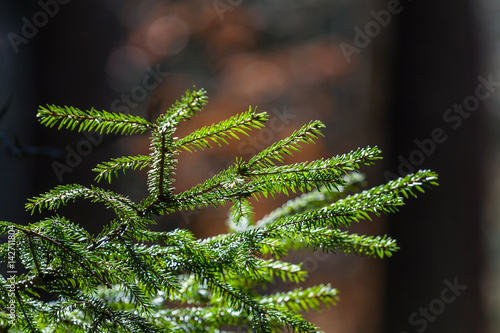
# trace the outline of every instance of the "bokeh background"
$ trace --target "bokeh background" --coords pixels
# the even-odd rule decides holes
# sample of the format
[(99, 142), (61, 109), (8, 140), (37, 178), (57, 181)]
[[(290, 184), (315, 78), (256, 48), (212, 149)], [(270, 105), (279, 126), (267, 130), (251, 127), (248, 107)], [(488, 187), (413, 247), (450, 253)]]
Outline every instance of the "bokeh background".
[[(90, 136), (41, 127), (35, 117), (39, 105), (52, 104), (130, 113), (153, 119), (193, 86), (207, 89), (210, 99), (205, 111), (179, 129), (179, 136), (253, 107), (270, 114), (269, 127), (228, 146), (180, 156), (176, 187), (181, 190), (196, 184), (225, 168), (237, 156), (246, 158), (315, 118), (326, 123), (325, 137), (315, 145), (309, 145), (289, 161), (301, 161), (340, 154), (361, 146), (381, 146), (385, 159), (364, 170), (369, 187), (418, 168), (432, 169), (440, 174), (440, 186), (409, 202), (398, 214), (353, 226), (353, 231), (375, 235), (386, 233), (397, 239), (401, 249), (394, 257), (383, 261), (353, 256), (297, 253), (292, 260), (303, 261), (311, 276), (305, 284), (332, 283), (340, 292), (340, 305), (317, 313), (306, 313), (307, 317), (327, 333), (429, 332), (492, 333), (500, 331), (500, 112), (500, 24), (500, 0), (415, 1), (277, 0), (196, 0), (174, 1), (152, 0), (71, 0), (7, 1), (0, 2), (0, 219), (26, 224), (40, 218), (24, 213), (25, 200), (61, 183), (91, 183), (95, 175), (90, 171), (96, 164), (111, 157), (148, 152), (147, 137)], [(226, 210), (206, 209), (161, 218), (158, 229), (189, 228), (200, 238), (225, 231)], [(89, 210), (89, 204), (70, 205), (61, 212), (96, 233), (110, 212)], [(144, 173), (132, 172), (111, 186), (137, 200), (145, 196)], [(260, 217), (285, 201), (284, 197), (259, 202), (256, 216)], [(452, 302), (442, 302), (442, 292), (450, 283), (462, 286)], [(479, 88), (484, 99), (474, 99)], [(469, 102), (467, 110), (455, 108)]]

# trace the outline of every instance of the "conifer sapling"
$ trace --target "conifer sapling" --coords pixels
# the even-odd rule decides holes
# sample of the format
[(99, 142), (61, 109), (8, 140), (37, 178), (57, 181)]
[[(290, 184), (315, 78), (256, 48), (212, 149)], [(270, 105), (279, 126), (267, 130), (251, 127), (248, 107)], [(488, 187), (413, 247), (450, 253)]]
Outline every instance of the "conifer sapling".
[[(437, 185), (437, 174), (424, 170), (354, 194), (349, 194), (351, 189), (363, 180), (357, 170), (364, 165), (370, 165), (381, 157), (378, 147), (360, 148), (339, 156), (286, 165), (283, 158), (296, 152), (319, 137), (324, 126), (320, 121), (312, 121), (247, 160), (237, 157), (234, 164), (198, 185), (184, 191), (177, 191), (173, 185), (177, 161), (181, 152), (190, 153), (227, 143), (264, 126), (268, 116), (252, 109), (210, 126), (201, 128), (184, 137), (175, 137), (176, 127), (202, 110), (207, 101), (205, 90), (187, 91), (184, 97), (153, 122), (137, 116), (95, 110), (83, 111), (73, 107), (46, 106), (39, 109), (38, 116), (42, 125), (64, 129), (126, 135), (150, 133), (150, 154), (113, 158), (94, 167), (97, 183), (111, 182), (113, 178), (130, 169), (147, 169), (148, 196), (139, 202), (97, 185), (85, 186), (77, 184), (60, 185), (37, 197), (27, 200), (26, 209), (31, 212), (54, 211), (79, 199), (87, 199), (112, 210), (115, 216), (95, 235), (62, 216), (56, 215), (25, 225), (0, 221), (0, 232), (8, 236), (8, 241), (0, 247), (1, 261), (18, 265), (17, 274), (0, 278), (0, 325), (4, 331), (22, 332), (278, 332), (285, 328), (299, 332), (315, 332), (319, 329), (302, 317), (301, 311), (337, 304), (337, 290), (327, 284), (275, 293), (266, 293), (264, 287), (278, 280), (300, 283), (308, 274), (300, 265), (282, 260), (290, 251), (298, 249), (352, 253), (372, 257), (390, 257), (398, 248), (394, 240), (386, 236), (367, 236), (345, 232), (351, 223), (382, 214), (395, 212), (409, 195), (414, 196), (426, 186)], [(189, 230), (153, 231), (154, 217), (181, 211), (229, 205), (228, 233), (197, 240)], [(254, 218), (253, 199), (264, 199), (277, 194), (293, 195), (302, 193), (259, 220)]]

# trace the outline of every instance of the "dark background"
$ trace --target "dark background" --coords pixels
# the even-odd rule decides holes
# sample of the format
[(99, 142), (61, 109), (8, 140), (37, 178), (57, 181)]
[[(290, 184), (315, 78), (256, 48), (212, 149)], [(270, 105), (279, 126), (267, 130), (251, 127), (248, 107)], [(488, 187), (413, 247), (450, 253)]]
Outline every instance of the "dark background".
[[(23, 26), (45, 11), (39, 2), (2, 1), (0, 8), (0, 107), (4, 106), (0, 121), (0, 219), (26, 224), (41, 218), (24, 213), (25, 200), (57, 185), (76, 182), (91, 183), (94, 176), (90, 168), (111, 157), (147, 152), (147, 138), (88, 137), (78, 133), (48, 129), (38, 124), (35, 116), (39, 105), (52, 104), (126, 112), (151, 118), (168, 107), (193, 85), (207, 89), (210, 99), (205, 112), (178, 130), (180, 134), (247, 110), (249, 105), (269, 113), (279, 127), (220, 149), (181, 156), (176, 188), (188, 188), (222, 169), (237, 156), (248, 158), (250, 154), (281, 138), (313, 118), (326, 123), (325, 139), (296, 155), (296, 160), (307, 160), (343, 153), (361, 146), (378, 145), (383, 149), (384, 161), (362, 171), (368, 175), (368, 186), (374, 186), (405, 170), (401, 162), (413, 159), (415, 169), (433, 169), (440, 175), (440, 186), (409, 202), (398, 214), (354, 226), (354, 231), (370, 234), (388, 234), (397, 239), (401, 249), (394, 257), (383, 261), (344, 255), (296, 254), (312, 272), (308, 284), (330, 282), (340, 290), (341, 302), (336, 308), (306, 315), (326, 332), (497, 332), (500, 326), (497, 258), (498, 168), (498, 114), (495, 110), (496, 91), (454, 130), (443, 118), (446, 111), (475, 93), (481, 77), (500, 78), (495, 69), (495, 1), (401, 1), (399, 13), (390, 15), (390, 21), (347, 58), (344, 53), (346, 43), (354, 47), (358, 29), (363, 30), (376, 19), (370, 11), (386, 10), (394, 1), (357, 2), (312, 0), (308, 1), (121, 1), (123, 0), (51, 2), (52, 17), (38, 27), (36, 34), (13, 47), (13, 34), (23, 37)], [(160, 223), (160, 228), (188, 227), (201, 237), (224, 232), (225, 211), (208, 209), (164, 218)], [(107, 211), (91, 213), (86, 204), (68, 206), (61, 213), (97, 232), (107, 216)], [(130, 173), (112, 187), (138, 200), (145, 195), (145, 173)], [(127, 105), (122, 96), (139, 90), (150, 69), (168, 73), (146, 96)], [(453, 302), (438, 307), (446, 282), (467, 286)], [(446, 136), (424, 155), (415, 140), (429, 142), (435, 129), (442, 129)], [(262, 216), (285, 200), (279, 197), (276, 201), (260, 202), (257, 213)], [(426, 321), (420, 310), (434, 307)], [(84, 152), (73, 157), (71, 151)]]

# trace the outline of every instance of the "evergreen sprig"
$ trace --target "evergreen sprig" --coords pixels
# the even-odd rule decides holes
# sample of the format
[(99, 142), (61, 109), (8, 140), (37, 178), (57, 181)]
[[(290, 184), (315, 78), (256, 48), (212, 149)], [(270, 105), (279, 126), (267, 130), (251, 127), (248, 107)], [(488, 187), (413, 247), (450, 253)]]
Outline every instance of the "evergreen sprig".
[(108, 162), (104, 162), (96, 166), (93, 170), (98, 173), (95, 179), (98, 183), (102, 179), (104, 179), (111, 183), (111, 177), (113, 176), (117, 177), (119, 172), (121, 171), (125, 174), (125, 171), (130, 169), (134, 170), (137, 169), (141, 170), (145, 167), (149, 166), (151, 162), (151, 156), (139, 155), (137, 156), (127, 156), (123, 157), (115, 158)]
[(111, 133), (126, 135), (139, 133), (143, 133), (151, 128), (155, 125), (140, 117), (127, 114), (114, 113), (105, 111), (101, 111), (94, 109), (87, 111), (83, 111), (77, 108), (69, 106), (63, 106), (48, 105), (45, 107), (40, 107), (37, 116), (41, 119), (41, 123), (49, 127), (58, 126), (58, 129), (66, 128), (67, 129), (81, 131), (97, 131), (108, 134)]
[[(28, 201), (25, 208), (33, 214), (43, 211), (55, 211), (80, 199), (87, 199), (111, 209), (115, 216), (93, 235), (78, 224), (56, 214), (26, 226), (4, 221), (0, 223), (0, 234), (8, 235), (8, 242), (0, 245), (0, 261), (22, 266), (24, 272), (0, 279), (0, 328), (14, 332), (226, 332), (234, 331), (279, 332), (284, 328), (299, 332), (316, 332), (317, 328), (300, 314), (304, 311), (320, 309), (338, 303), (338, 291), (329, 284), (269, 293), (261, 291), (278, 279), (299, 284), (307, 278), (308, 271), (281, 258), (293, 251), (320, 250), (331, 253), (341, 252), (380, 258), (392, 256), (398, 249), (397, 242), (388, 236), (352, 234), (347, 229), (351, 223), (398, 210), (406, 199), (437, 183), (437, 175), (426, 169), (363, 191), (358, 190), (364, 181), (359, 169), (381, 159), (378, 147), (359, 148), (342, 155), (282, 166), (286, 156), (299, 151), (304, 143), (312, 143), (321, 135), (322, 123), (314, 120), (245, 161), (237, 157), (235, 163), (207, 180), (185, 191), (178, 191), (173, 187), (178, 158), (183, 151), (193, 152), (223, 144), (264, 126), (268, 116), (252, 109), (213, 125), (201, 128), (180, 139), (174, 136), (178, 125), (200, 112), (208, 100), (204, 90), (189, 91), (153, 123), (136, 116), (92, 110), (82, 111), (72, 107), (41, 106), (38, 115), (43, 125), (82, 131), (97, 131), (124, 135), (150, 132), (150, 154), (113, 158), (96, 166), (96, 181), (111, 179), (128, 170), (147, 168), (149, 194), (140, 202), (101, 187), (75, 184), (60, 185)], [(198, 240), (188, 229), (153, 231), (154, 216), (210, 206), (221, 206), (230, 205), (227, 219), (228, 233)], [(302, 192), (260, 220), (254, 214), (255, 198)]]
[(268, 117), (266, 113), (257, 113), (250, 108), (247, 112), (234, 116), (217, 124), (214, 124), (197, 130), (185, 137), (176, 141), (174, 146), (182, 148), (190, 152), (196, 151), (196, 148), (202, 149), (207, 148), (211, 148), (211, 142), (212, 142), (220, 146), (221, 142), (228, 144), (227, 139), (235, 138), (240, 139), (237, 134), (238, 133), (248, 135), (247, 131), (253, 128), (258, 129), (263, 127)]
[(204, 88), (199, 90), (187, 91), (180, 101), (176, 101), (173, 106), (166, 111), (166, 113), (158, 118), (157, 123), (158, 124), (165, 122), (169, 124), (169, 126), (175, 127), (182, 121), (188, 120), (198, 112), (200, 112), (204, 106), (208, 101), (208, 97)]
[(275, 164), (274, 160), (279, 162), (283, 162), (283, 155), (292, 155), (292, 151), (300, 152), (301, 143), (314, 143), (314, 139), (321, 135), (320, 129), (325, 128), (325, 125), (319, 121), (312, 121), (305, 125), (300, 129), (294, 132), (288, 137), (273, 144), (269, 147), (256, 155), (250, 159), (247, 165), (249, 169), (257, 167), (265, 168), (274, 166)]

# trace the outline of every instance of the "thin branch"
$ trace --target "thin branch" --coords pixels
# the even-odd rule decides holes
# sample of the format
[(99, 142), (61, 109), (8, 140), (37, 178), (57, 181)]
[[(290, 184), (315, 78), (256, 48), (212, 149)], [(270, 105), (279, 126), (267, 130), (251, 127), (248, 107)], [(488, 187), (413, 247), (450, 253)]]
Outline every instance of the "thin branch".
[(39, 238), (43, 239), (59, 247), (60, 248), (70, 256), (79, 264), (83, 267), (93, 276), (99, 280), (109, 288), (111, 288), (111, 285), (105, 280), (101, 277), (94, 273), (92, 269), (73, 255), (73, 253), (67, 248), (63, 245), (57, 241), (53, 239), (42, 234), (40, 234), (28, 229), (25, 229), (18, 227), (15, 228), (29, 235), (32, 235)]

